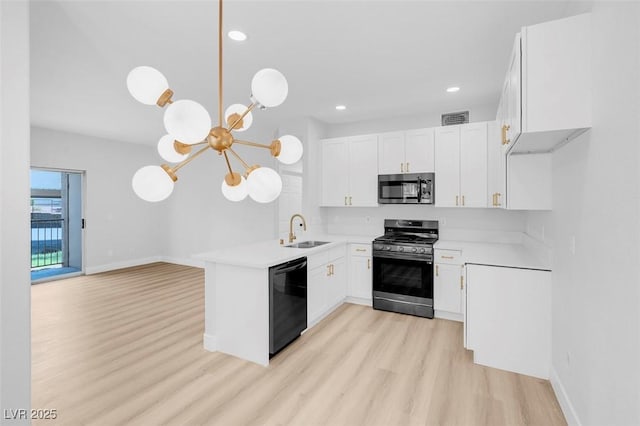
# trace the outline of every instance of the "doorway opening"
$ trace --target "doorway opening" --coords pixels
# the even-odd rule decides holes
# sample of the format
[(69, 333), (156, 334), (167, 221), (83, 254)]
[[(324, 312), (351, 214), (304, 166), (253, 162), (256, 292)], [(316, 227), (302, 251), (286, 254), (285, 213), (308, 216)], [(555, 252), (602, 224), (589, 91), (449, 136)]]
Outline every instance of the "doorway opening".
[(31, 283), (36, 283), (83, 273), (83, 234), (84, 224), (82, 196), (83, 192), (83, 172), (77, 172), (31, 168)]

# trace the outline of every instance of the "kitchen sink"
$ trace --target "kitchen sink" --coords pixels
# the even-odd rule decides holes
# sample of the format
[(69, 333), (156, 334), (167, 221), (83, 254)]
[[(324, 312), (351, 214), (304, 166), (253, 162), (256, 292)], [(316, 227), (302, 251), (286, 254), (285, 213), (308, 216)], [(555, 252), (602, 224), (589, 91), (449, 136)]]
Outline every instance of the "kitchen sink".
[(288, 245), (284, 247), (297, 248), (311, 248), (319, 246), (326, 244), (328, 244), (331, 242), (323, 241), (305, 241), (297, 243)]

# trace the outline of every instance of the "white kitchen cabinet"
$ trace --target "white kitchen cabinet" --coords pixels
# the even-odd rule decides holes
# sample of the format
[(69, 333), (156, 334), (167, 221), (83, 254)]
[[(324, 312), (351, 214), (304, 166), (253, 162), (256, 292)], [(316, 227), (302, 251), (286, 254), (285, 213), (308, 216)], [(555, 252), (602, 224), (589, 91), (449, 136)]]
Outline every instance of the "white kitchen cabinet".
[[(488, 123), (487, 142), (487, 195), (488, 193), (487, 205), (492, 208), (505, 208), (506, 198), (506, 157), (504, 154), (501, 142), (500, 118), (497, 121)], [(500, 117), (501, 110), (499, 109), (498, 117)]]
[(376, 135), (351, 137), (322, 140), (322, 193), (321, 206), (377, 206), (378, 139)]
[(379, 163), (378, 170), (378, 174), (394, 174), (409, 173), (434, 172), (434, 129), (430, 128), (381, 134), (379, 138), (378, 149), (378, 159)]
[(439, 207), (487, 207), (487, 122), (450, 126), (446, 126), (435, 129), (435, 205)]
[(591, 127), (591, 95), (592, 89), (591, 66), (591, 14), (583, 14), (575, 16), (525, 27), (516, 36), (506, 79), (507, 83), (503, 97), (507, 97), (507, 117), (504, 137), (507, 151), (514, 153), (536, 153), (551, 152), (584, 131)]
[(344, 244), (316, 254), (308, 257), (307, 308), (307, 322), (309, 328), (313, 326), (345, 300), (347, 289), (347, 278), (345, 248)]
[(371, 305), (372, 301), (372, 259), (371, 244), (349, 244), (348, 285), (348, 301), (361, 304)]
[(474, 363), (528, 375), (548, 379), (550, 371), (551, 351), (551, 271), (473, 265), (466, 265), (466, 315), (465, 319), (466, 337), (465, 347), (474, 351)]
[(460, 252), (455, 250), (436, 249), (434, 252), (434, 308), (436, 317), (459, 321), (463, 321), (463, 300), (464, 296), (463, 265)]

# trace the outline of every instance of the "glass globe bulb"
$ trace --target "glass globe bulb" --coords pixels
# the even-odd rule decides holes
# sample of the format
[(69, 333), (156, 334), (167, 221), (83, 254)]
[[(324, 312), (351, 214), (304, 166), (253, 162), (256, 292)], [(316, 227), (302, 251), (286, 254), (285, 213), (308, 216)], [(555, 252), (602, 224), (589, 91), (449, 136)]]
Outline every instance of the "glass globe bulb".
[(273, 169), (265, 167), (261, 167), (252, 171), (247, 178), (248, 194), (253, 200), (260, 203), (268, 203), (274, 201), (280, 195), (282, 188), (282, 180), (278, 173)]
[(164, 124), (167, 131), (174, 139), (184, 143), (191, 144), (200, 142), (206, 138), (211, 129), (211, 119), (205, 108), (197, 102), (189, 100), (179, 100), (169, 105), (164, 114)]
[(254, 76), (251, 83), (252, 97), (265, 107), (274, 107), (283, 103), (287, 96), (288, 92), (288, 84), (284, 75), (275, 69), (266, 68), (257, 72)]
[(174, 188), (174, 182), (162, 167), (155, 165), (141, 167), (134, 175), (132, 179), (132, 187), (137, 196), (146, 201), (151, 202), (156, 202), (161, 201), (170, 196)]
[(233, 186), (228, 185), (225, 179), (222, 180), (221, 190), (225, 198), (231, 201), (237, 202), (242, 200), (246, 198), (248, 194), (248, 186), (245, 178), (242, 175), (240, 184)]
[(127, 87), (131, 95), (138, 101), (147, 105), (155, 105), (158, 99), (169, 87), (168, 82), (164, 75), (154, 68), (146, 66), (139, 66), (130, 71), (127, 77)]
[[(247, 107), (241, 104), (233, 104), (228, 107), (225, 112), (225, 122), (230, 126), (234, 123), (229, 123), (229, 117), (234, 114), (238, 114), (240, 117), (247, 109)], [(244, 131), (248, 129), (251, 125), (253, 120), (252, 113), (250, 112), (244, 116), (242, 120), (242, 126), (238, 126), (234, 128), (234, 131)]]
[(278, 138), (280, 142), (281, 146), (280, 154), (276, 158), (284, 164), (293, 164), (300, 160), (303, 154), (303, 146), (301, 141), (297, 137), (290, 135), (284, 135)]
[(174, 163), (178, 163), (182, 161), (187, 158), (190, 154), (181, 154), (176, 151), (174, 147), (174, 138), (170, 135), (164, 135), (159, 141), (157, 147), (158, 152), (162, 158), (168, 162)]

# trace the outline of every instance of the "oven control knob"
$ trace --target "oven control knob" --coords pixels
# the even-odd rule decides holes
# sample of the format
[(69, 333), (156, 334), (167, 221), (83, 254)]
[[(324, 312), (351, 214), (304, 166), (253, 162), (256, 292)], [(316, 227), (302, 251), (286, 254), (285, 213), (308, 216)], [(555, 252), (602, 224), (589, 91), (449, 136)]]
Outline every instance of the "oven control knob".
[(416, 247), (415, 249), (414, 247), (412, 250), (413, 253), (416, 253), (417, 251)]
[(420, 253), (424, 253), (425, 251), (425, 249), (423, 248), (419, 248), (418, 252)]
[(400, 252), (404, 251), (404, 248), (402, 247), (398, 247), (398, 251)]
[(389, 246), (385, 246), (384, 249), (387, 250), (391, 250), (391, 247)]

